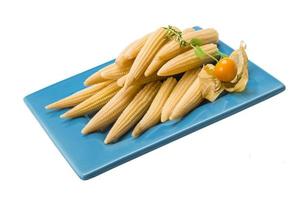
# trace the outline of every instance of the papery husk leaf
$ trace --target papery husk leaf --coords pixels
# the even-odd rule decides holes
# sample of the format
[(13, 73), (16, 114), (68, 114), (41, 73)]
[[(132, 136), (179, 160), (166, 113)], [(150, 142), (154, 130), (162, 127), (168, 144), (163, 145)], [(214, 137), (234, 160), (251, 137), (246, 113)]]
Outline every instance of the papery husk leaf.
[(202, 95), (203, 97), (211, 102), (215, 101), (219, 95), (223, 92), (224, 89), (220, 81), (215, 77), (213, 72), (215, 67), (215, 66), (211, 64), (206, 64), (200, 72), (198, 76), (198, 77), (202, 84)]
[(240, 48), (232, 52), (232, 53), (230, 56), (231, 60), (232, 58), (236, 64), (237, 68), (237, 74), (236, 78), (232, 81), (228, 83), (222, 83), (226, 91), (231, 92), (240, 92), (244, 91), (247, 85), (248, 81), (248, 59), (247, 55), (245, 51), (246, 46), (245, 43), (241, 42), (240, 47)]

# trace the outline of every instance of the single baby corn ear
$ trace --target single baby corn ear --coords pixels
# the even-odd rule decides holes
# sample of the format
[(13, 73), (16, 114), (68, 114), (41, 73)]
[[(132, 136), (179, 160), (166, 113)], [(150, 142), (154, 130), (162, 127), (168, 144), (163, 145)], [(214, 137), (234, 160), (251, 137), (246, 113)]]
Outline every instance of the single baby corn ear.
[(195, 54), (195, 50), (193, 49), (187, 51), (177, 56), (170, 60), (165, 64), (161, 67), (157, 74), (160, 76), (169, 76), (181, 73), (198, 67), (208, 63), (213, 62), (213, 59), (209, 56), (207, 55), (212, 55), (216, 54), (218, 51), (217, 45), (215, 44), (207, 44), (202, 46), (201, 47), (201, 48), (204, 53), (204, 55), (200, 58)]
[(108, 80), (106, 79), (101, 76), (101, 70), (96, 72), (90, 76), (84, 81), (84, 85), (86, 86), (90, 86), (98, 83), (100, 83)]
[(114, 68), (116, 64), (114, 63), (112, 64), (110, 64), (110, 65), (103, 68), (96, 72), (90, 76), (84, 81), (84, 85), (86, 86), (90, 86), (95, 84), (100, 83), (104, 81), (107, 81), (108, 79), (102, 76), (102, 72), (108, 71), (112, 68)]
[[(110, 78), (103, 77), (102, 73), (107, 71), (107, 73), (108, 75), (110, 71), (112, 71), (118, 67), (120, 67), (115, 63), (113, 63), (101, 69), (90, 76), (84, 81), (84, 85), (87, 86), (93, 85), (98, 83), (102, 83), (101, 82), (109, 80)], [(119, 77), (113, 78), (116, 79), (117, 79), (122, 76), (121, 74)], [(127, 66), (130, 66), (131, 64), (132, 63), (128, 63)]]
[(79, 104), (73, 108), (62, 115), (61, 114), (61, 118), (73, 118), (85, 115), (86, 114), (97, 111), (109, 101), (121, 88), (115, 83), (117, 82), (113, 82), (95, 94)]
[(113, 81), (111, 80), (109, 80), (107, 81), (93, 85), (89, 87), (79, 91), (71, 95), (60, 100), (50, 104), (45, 107), (47, 109), (59, 109), (71, 107), (75, 106), (80, 103), (92, 96), (108, 85)]
[(135, 127), (132, 133), (132, 137), (137, 137), (143, 133), (146, 130), (151, 127), (160, 122), (162, 108), (169, 96), (175, 86), (177, 82), (176, 78), (171, 77), (164, 81), (156, 95), (148, 110), (141, 120), (140, 121)]
[(104, 79), (116, 80), (125, 75), (128, 73), (131, 67), (133, 60), (132, 62), (127, 64), (124, 66), (120, 67), (120, 66), (116, 64), (112, 67), (108, 69), (101, 72), (101, 77), (106, 78)]

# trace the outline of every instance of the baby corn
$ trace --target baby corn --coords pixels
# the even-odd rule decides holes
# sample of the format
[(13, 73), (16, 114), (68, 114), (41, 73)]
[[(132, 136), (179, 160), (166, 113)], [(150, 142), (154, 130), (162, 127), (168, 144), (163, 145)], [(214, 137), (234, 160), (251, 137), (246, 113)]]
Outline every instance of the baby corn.
[(123, 66), (121, 68), (118, 64), (114, 63), (101, 69), (90, 76), (84, 81), (84, 85), (88, 86), (105, 81), (110, 80), (116, 80), (122, 76), (128, 73), (129, 70), (133, 62), (133, 60), (128, 62)]
[[(151, 63), (148, 67), (145, 72), (145, 76), (148, 76), (154, 73), (161, 68), (164, 63), (178, 55), (192, 48), (190, 47), (192, 46), (181, 47), (177, 41), (171, 41), (160, 49), (153, 59)], [(217, 43), (218, 39), (218, 34), (216, 30), (212, 29), (202, 29), (204, 30), (197, 31), (183, 32), (183, 39), (188, 42), (190, 42), (192, 38), (193, 39), (198, 39), (201, 41), (202, 45), (212, 43)]]
[(117, 84), (121, 87), (123, 87), (125, 83), (127, 76), (128, 75), (125, 75), (121, 77), (117, 80)]
[(105, 139), (105, 144), (108, 144), (116, 141), (123, 135), (139, 121), (143, 116), (146, 112), (150, 105), (157, 92), (158, 91), (161, 84), (160, 82), (153, 82), (144, 86), (144, 87), (135, 97), (126, 108), (122, 113), (113, 126), (110, 130), (108, 134)]
[(104, 88), (95, 94), (79, 104), (73, 108), (62, 115), (60, 116), (63, 118), (73, 118), (78, 117), (84, 115), (88, 113), (94, 112), (98, 110), (108, 102), (108, 101), (122, 88), (118, 86), (116, 82), (114, 82)]
[(134, 80), (139, 79), (144, 73), (146, 69), (157, 52), (165, 43), (168, 39), (166, 36), (167, 32), (164, 28), (160, 28), (150, 35), (145, 44), (141, 50), (138, 54), (129, 72), (125, 83), (125, 87), (129, 86), (129, 85), (133, 84)]
[(103, 68), (102, 68), (98, 71), (94, 73), (85, 80), (84, 83), (85, 86), (90, 86), (94, 84), (102, 82), (107, 80), (106, 78), (102, 77), (101, 73), (106, 70), (110, 68), (115, 66), (115, 63), (113, 63), (109, 65)]
[[(134, 81), (134, 84), (139, 84), (141, 85), (146, 84), (150, 82), (166, 79), (167, 78), (162, 76), (158, 76), (155, 74), (152, 75), (147, 77), (142, 77), (137, 80)], [(124, 75), (124, 76), (120, 78), (117, 80), (117, 84), (121, 87), (123, 87), (125, 83), (127, 76), (128, 75)]]
[(85, 86), (89, 86), (99, 83), (106, 81), (108, 80), (106, 79), (101, 76), (101, 71), (104, 69), (100, 69), (100, 70), (94, 73), (85, 80), (84, 83)]
[(171, 77), (166, 80), (163, 83), (155, 97), (148, 110), (141, 120), (135, 127), (132, 133), (132, 137), (137, 137), (143, 133), (143, 132), (156, 124), (160, 122), (160, 120), (162, 108), (169, 96), (175, 86), (177, 82), (176, 78)]
[[(218, 41), (218, 32), (214, 29), (210, 28), (208, 29), (203, 29), (198, 31), (190, 32), (187, 33), (182, 36), (185, 41), (189, 42), (193, 39), (197, 39), (200, 40), (202, 45), (213, 43), (217, 43)], [(155, 58), (163, 60), (168, 60), (191, 48), (190, 46), (187, 46), (187, 48), (182, 48), (177, 41), (173, 41), (161, 48), (160, 51), (156, 54)]]
[(140, 51), (143, 47), (147, 40), (151, 34), (148, 34), (144, 36), (131, 45), (129, 47), (124, 53), (124, 57), (129, 60), (132, 59), (136, 58), (136, 57)]
[(92, 96), (102, 89), (113, 82), (111, 81), (113, 80), (109, 80), (107, 81), (93, 85), (89, 87), (79, 91), (71, 95), (60, 100), (50, 104), (45, 107), (47, 109), (59, 109), (76, 106), (78, 104)]
[(201, 89), (201, 81), (197, 78), (196, 78), (193, 83), (186, 92), (175, 107), (169, 118), (171, 120), (178, 119), (184, 116), (185, 115), (194, 108), (200, 104), (203, 100), (202, 92), (204, 92)]
[(212, 102), (216, 100), (217, 97), (222, 93), (224, 89), (222, 86), (220, 81), (214, 77), (214, 75), (210, 71), (216, 67), (212, 64), (208, 64), (202, 68), (197, 77), (187, 91), (183, 96), (175, 107), (171, 114), (169, 119), (171, 120), (180, 118), (187, 114), (190, 111), (197, 106), (205, 99), (206, 99)]
[(184, 73), (184, 74), (181, 78), (176, 85), (174, 89), (165, 103), (162, 109), (161, 118), (161, 122), (164, 122), (168, 120), (172, 111), (173, 111), (175, 107), (191, 85), (197, 77), (199, 72), (200, 72), (201, 68), (195, 68), (197, 69), (190, 70)]
[(194, 49), (192, 49), (177, 56), (169, 61), (161, 67), (157, 74), (160, 76), (168, 76), (178, 74), (189, 70), (203, 65), (213, 61), (213, 59), (209, 56), (207, 54), (211, 55), (215, 55), (218, 51), (217, 45), (215, 44), (207, 44), (200, 47), (202, 48), (202, 49), (205, 53), (202, 58), (200, 58), (195, 55)]
[(182, 31), (182, 34), (190, 33), (191, 32), (195, 32), (196, 30), (194, 28), (190, 27), (191, 28), (187, 28)]
[(129, 72), (131, 65), (127, 65), (123, 67), (119, 67), (116, 63), (114, 66), (102, 71), (101, 73), (101, 77), (106, 78), (104, 79), (116, 80), (125, 75)]
[(109, 102), (105, 104), (102, 108), (88, 123), (83, 129), (81, 133), (86, 134), (100, 130), (104, 130), (111, 124), (115, 121), (131, 101), (138, 92), (142, 86), (138, 85), (134, 85), (127, 88), (122, 88)]
[(135, 58), (142, 48), (146, 42), (150, 34), (148, 34), (133, 42), (126, 47), (119, 55), (116, 59), (116, 63), (122, 67), (122, 66), (126, 65), (126, 63)]

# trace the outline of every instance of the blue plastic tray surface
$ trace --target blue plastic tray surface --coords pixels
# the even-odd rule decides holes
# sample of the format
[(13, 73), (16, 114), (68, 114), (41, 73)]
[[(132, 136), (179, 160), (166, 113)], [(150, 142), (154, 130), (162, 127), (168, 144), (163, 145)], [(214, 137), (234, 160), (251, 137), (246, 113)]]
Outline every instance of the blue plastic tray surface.
[[(253, 105), (279, 93), (285, 89), (285, 86), (279, 81), (250, 61), (249, 64), (249, 80), (246, 91), (239, 93), (232, 93), (222, 96), (212, 103), (207, 103), (202, 105), (195, 109), (185, 117), (179, 121), (169, 121), (158, 125), (150, 129), (137, 139), (132, 138), (128, 132), (119, 142), (111, 145), (106, 145), (103, 143), (106, 133), (99, 132), (85, 136), (81, 135), (81, 130), (90, 119), (87, 117), (82, 117), (70, 120), (62, 119), (59, 116), (67, 110), (46, 110), (44, 107), (49, 104), (84, 88), (83, 81), (93, 73), (106, 66), (114, 62), (114, 60), (108, 62), (79, 74), (54, 84), (50, 86), (26, 96), (24, 100), (27, 105), (53, 142), (79, 177), (84, 180), (91, 178), (108, 170), (139, 156), (186, 135)], [(219, 46), (220, 51), (229, 54), (234, 50), (220, 41)]]

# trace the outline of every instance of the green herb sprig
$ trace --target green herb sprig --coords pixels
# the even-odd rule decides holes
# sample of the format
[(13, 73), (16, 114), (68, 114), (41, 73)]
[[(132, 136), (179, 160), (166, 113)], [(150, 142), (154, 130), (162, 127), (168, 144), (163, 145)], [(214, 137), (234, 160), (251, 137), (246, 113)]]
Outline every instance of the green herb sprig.
[(175, 29), (173, 26), (169, 25), (167, 26), (169, 27), (162, 27), (167, 30), (167, 36), (170, 40), (174, 40), (178, 42), (180, 45), (180, 47), (185, 47), (189, 45), (189, 43), (183, 39), (182, 34), (182, 32)]

